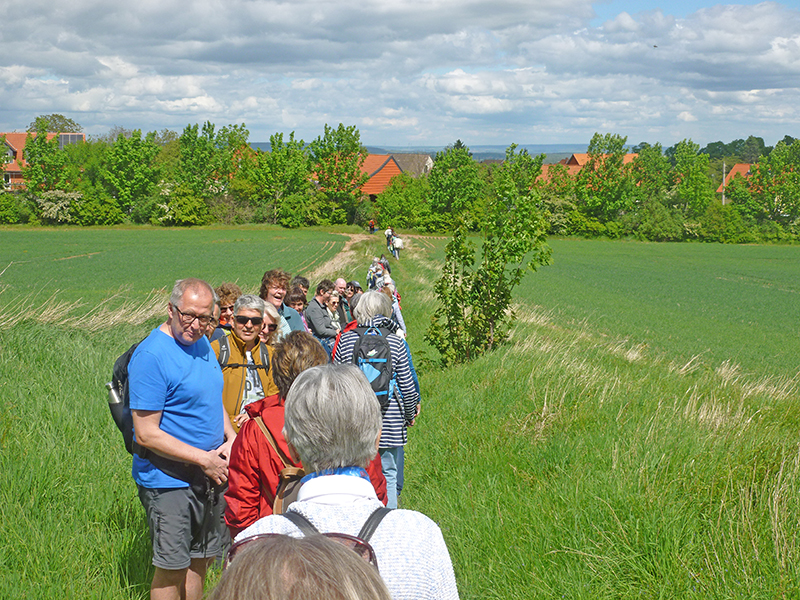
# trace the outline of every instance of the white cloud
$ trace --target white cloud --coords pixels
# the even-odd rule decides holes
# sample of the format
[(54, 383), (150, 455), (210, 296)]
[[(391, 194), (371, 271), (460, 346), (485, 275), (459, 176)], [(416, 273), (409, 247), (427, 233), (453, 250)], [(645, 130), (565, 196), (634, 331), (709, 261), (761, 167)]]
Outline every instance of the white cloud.
[(678, 18), (642, 0), (642, 12), (624, 13), (593, 27), (593, 0), (557, 4), (544, 0), (380, 0), (213, 1), (144, 0), (126, 7), (109, 0), (31, 0), (7, 13), (0, 25), (0, 130), (22, 129), (39, 113), (62, 112), (82, 123), (89, 133), (104, 133), (113, 124), (152, 130), (209, 120), (220, 125), (245, 121), (254, 141), (266, 140), (272, 132), (296, 130), (307, 141), (317, 136), (325, 122), (357, 124), (365, 141), (372, 144), (447, 143), (459, 137), (473, 143), (588, 141), (595, 131), (613, 131), (633, 138), (673, 144), (671, 136), (692, 137), (701, 142), (754, 135), (777, 139), (787, 133), (800, 137), (800, 11), (772, 1), (753, 6), (719, 5)]

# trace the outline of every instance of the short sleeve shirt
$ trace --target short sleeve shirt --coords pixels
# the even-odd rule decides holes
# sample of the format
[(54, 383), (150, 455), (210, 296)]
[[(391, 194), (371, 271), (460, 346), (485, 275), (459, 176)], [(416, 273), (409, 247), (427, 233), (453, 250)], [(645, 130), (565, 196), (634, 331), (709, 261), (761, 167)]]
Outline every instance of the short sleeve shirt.
[[(206, 452), (218, 447), (224, 442), (224, 409), (222, 403), (223, 376), (215, 355), (205, 335), (191, 346), (185, 346), (157, 328), (136, 349), (129, 364), (130, 406), (132, 410), (162, 411), (160, 429), (184, 442)], [(148, 461), (134, 455), (132, 471), (136, 483), (146, 488), (171, 488), (188, 487), (187, 483), (169, 476), (157, 469)]]

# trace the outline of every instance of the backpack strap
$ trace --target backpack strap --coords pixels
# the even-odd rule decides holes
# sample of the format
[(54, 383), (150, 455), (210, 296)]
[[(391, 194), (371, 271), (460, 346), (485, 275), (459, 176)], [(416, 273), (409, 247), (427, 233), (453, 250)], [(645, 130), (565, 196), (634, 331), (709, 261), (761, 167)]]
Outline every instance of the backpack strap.
[(228, 365), (228, 361), (230, 357), (230, 343), (227, 335), (219, 339), (219, 347), (218, 362), (222, 370)]
[(264, 435), (270, 445), (279, 457), (285, 468), (286, 467), (291, 467), (295, 465), (290, 461), (279, 447), (274, 437), (265, 425), (261, 416), (259, 414), (254, 420)]
[(228, 336), (219, 339), (220, 347), (218, 358), (218, 362), (221, 369), (228, 367), (234, 368), (245, 367), (245, 368), (269, 370), (270, 366), (269, 356), (265, 342), (260, 342), (260, 352), (262, 364), (240, 363), (229, 363), (230, 353), (230, 344)]
[(368, 542), (383, 519), (392, 509), (382, 506), (375, 510), (366, 521), (357, 536), (359, 538), (366, 542)]
[[(356, 537), (360, 538), (363, 542), (368, 542), (383, 519), (392, 509), (381, 506), (372, 513), (364, 524)], [(294, 511), (283, 513), (283, 516), (290, 520), (306, 536), (320, 534), (319, 530), (304, 516)]]
[(319, 530), (306, 518), (302, 515), (294, 511), (289, 511), (282, 515), (292, 522), (303, 534), (305, 536), (311, 536), (320, 534)]

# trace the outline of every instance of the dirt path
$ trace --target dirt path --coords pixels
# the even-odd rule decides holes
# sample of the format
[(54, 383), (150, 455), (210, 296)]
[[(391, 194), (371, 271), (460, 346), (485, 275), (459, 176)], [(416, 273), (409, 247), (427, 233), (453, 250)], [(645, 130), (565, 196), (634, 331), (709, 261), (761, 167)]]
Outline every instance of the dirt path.
[(306, 276), (312, 282), (316, 282), (325, 276), (333, 274), (342, 269), (343, 265), (357, 261), (357, 257), (356, 252), (351, 248), (355, 243), (371, 239), (373, 237), (368, 234), (341, 234), (350, 237), (345, 243), (343, 249), (332, 258), (316, 268)]

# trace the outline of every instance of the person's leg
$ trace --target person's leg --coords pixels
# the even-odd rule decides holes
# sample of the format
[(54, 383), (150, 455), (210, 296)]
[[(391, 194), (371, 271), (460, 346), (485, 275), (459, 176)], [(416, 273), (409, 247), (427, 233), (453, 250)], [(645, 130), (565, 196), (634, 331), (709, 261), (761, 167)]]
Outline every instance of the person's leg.
[(384, 476), (386, 480), (387, 492), (387, 507), (392, 509), (397, 508), (397, 452), (398, 448), (385, 448), (379, 450), (381, 457), (382, 468)]
[(209, 566), (214, 559), (214, 557), (208, 558), (193, 558), (189, 569), (187, 570), (185, 582), (185, 600), (200, 600), (203, 596), (204, 586), (204, 582), (207, 570)]
[(404, 446), (399, 448), (399, 451), (397, 455), (397, 470), (396, 493), (398, 504), (399, 505), (400, 496), (403, 488), (404, 482)]
[(183, 600), (186, 598), (185, 591), (185, 585), (188, 569), (176, 570), (169, 570), (156, 567), (154, 577), (151, 584), (150, 595), (151, 600)]
[(165, 600), (184, 599), (186, 574), (190, 562), (191, 526), (190, 492), (189, 488), (167, 489), (149, 489), (139, 486), (139, 496), (147, 516), (153, 554), (154, 576), (151, 586), (151, 600)]

